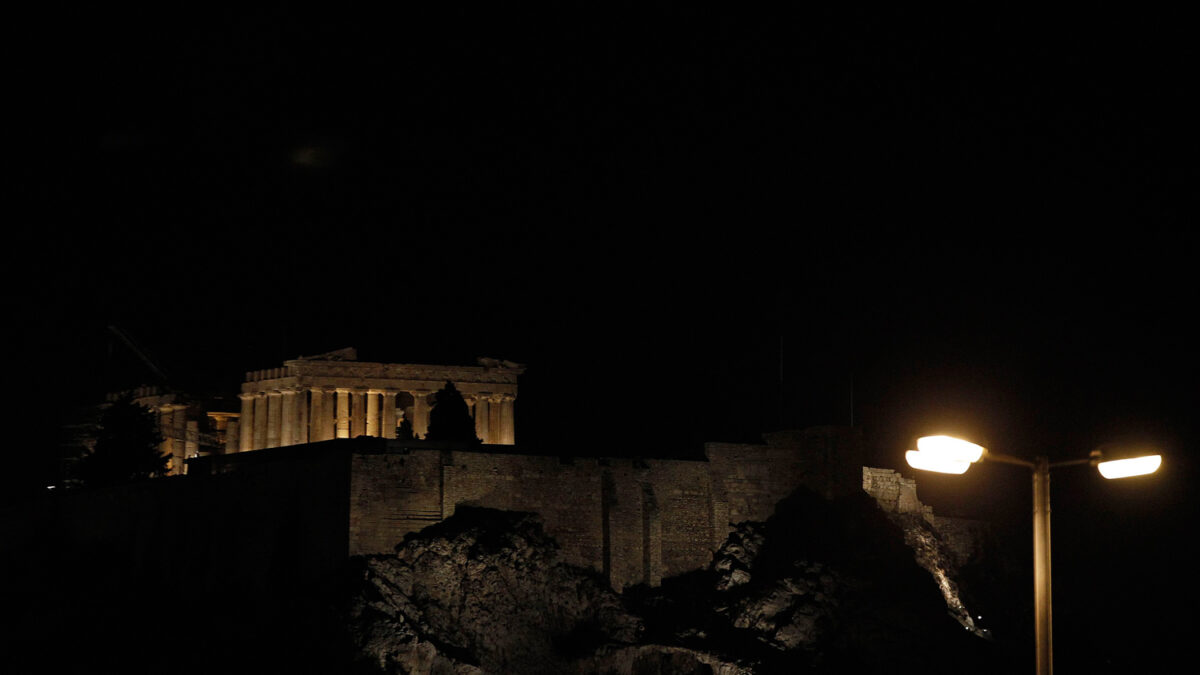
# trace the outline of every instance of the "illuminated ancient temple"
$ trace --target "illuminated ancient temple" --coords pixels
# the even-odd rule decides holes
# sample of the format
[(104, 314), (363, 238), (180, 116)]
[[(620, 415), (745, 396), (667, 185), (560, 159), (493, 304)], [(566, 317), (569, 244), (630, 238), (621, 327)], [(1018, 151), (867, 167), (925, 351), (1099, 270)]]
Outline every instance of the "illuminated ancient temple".
[(494, 359), (478, 359), (479, 366), (454, 366), (360, 362), (352, 348), (286, 361), (282, 367), (248, 372), (240, 389), (241, 409), (236, 431), (228, 432), (225, 453), (240, 452), (361, 436), (397, 438), (397, 430), (407, 419), (415, 436), (422, 439), (427, 433), (433, 394), (452, 381), (466, 401), (475, 423), (476, 435), (486, 444), (513, 445), (516, 439), (514, 412), (518, 377), (525, 371), (523, 365)]

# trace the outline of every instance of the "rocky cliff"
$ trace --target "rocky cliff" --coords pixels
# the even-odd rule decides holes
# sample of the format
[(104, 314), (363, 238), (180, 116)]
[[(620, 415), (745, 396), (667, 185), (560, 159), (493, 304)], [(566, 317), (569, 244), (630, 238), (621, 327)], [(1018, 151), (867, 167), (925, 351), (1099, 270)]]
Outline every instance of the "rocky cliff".
[(454, 517), (406, 538), (394, 555), (358, 558), (346, 622), (362, 668), (387, 673), (760, 673), (799, 669), (811, 672), (1004, 672), (1004, 654), (962, 626), (962, 613), (948, 607), (934, 571), (946, 564), (936, 539), (922, 540), (920, 527), (901, 528), (866, 496), (830, 501), (802, 490), (783, 502), (768, 522), (739, 524), (706, 569), (666, 581), (660, 588), (636, 587), (620, 597), (596, 573), (560, 562), (557, 547), (534, 515), (462, 508)]
[(363, 656), (384, 671), (402, 673), (563, 672), (573, 660), (602, 648), (632, 645), (639, 639), (643, 623), (628, 611), (599, 575), (558, 561), (558, 545), (543, 532), (540, 522), (531, 514), (461, 507), (455, 516), (405, 539), (394, 556), (372, 556), (359, 559), (356, 572), (361, 583), (350, 604), (349, 623), (352, 639)]

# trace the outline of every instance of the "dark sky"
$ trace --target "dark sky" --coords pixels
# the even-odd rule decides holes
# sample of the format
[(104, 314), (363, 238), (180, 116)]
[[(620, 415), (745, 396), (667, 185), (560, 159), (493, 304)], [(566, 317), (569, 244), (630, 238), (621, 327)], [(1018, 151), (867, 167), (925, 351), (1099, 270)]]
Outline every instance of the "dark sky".
[(35, 204), (16, 231), (19, 260), (36, 262), (38, 284), (23, 281), (21, 334), (31, 346), (67, 361), (84, 399), (105, 384), (103, 325), (116, 323), (138, 339), (181, 384), (229, 388), (242, 371), (351, 344), (375, 360), (462, 362), (487, 354), (529, 363), (522, 430), (528, 440), (570, 418), (602, 416), (588, 435), (629, 436), (659, 428), (689, 441), (754, 437), (770, 427), (849, 422), (852, 384), (855, 420), (888, 448), (944, 416), (993, 442), (1047, 451), (1128, 432), (1174, 441), (1197, 368), (1186, 320), (1193, 302), (1196, 235), (1184, 225), (1183, 184), (1190, 162), (1184, 65), (1194, 53), (1172, 17), (882, 13), (812, 11), (790, 15), (644, 9), (632, 16), (581, 8), (541, 11), (455, 9), (386, 15), (315, 13), (277, 7), (257, 13), (103, 13), (31, 18), (16, 135), (28, 170), (17, 188)]
[(124, 376), (106, 362), (104, 326), (113, 322), (135, 337), (180, 386), (232, 390), (241, 372), (344, 346), (357, 346), (365, 360), (465, 363), (482, 354), (529, 363), (521, 410), (523, 439), (551, 444), (589, 419), (574, 443), (608, 445), (614, 437), (648, 445), (746, 439), (780, 426), (849, 422), (851, 416), (885, 456), (930, 427), (953, 427), (993, 445), (1026, 452), (1072, 453), (1119, 435), (1180, 447), (1195, 406), (1194, 231), (1185, 225), (1183, 186), (1193, 154), (1186, 66), (1195, 52), (1172, 16), (1076, 15), (807, 11), (791, 15), (644, 9), (634, 15), (588, 10), (447, 9), (385, 15), (312, 13), (277, 6), (257, 13), (101, 12), (31, 18), (19, 81), (17, 143), (25, 169), (16, 187), (34, 205), (14, 224), (16, 263), (33, 263), (33, 277), (14, 277), (22, 337), (40, 364), (71, 380), (70, 395), (84, 402)]
[[(1129, 508), (1180, 508), (1196, 440), (1195, 213), (1183, 193), (1194, 174), (1193, 44), (1182, 16), (965, 10), (799, 11), (793, 14), (641, 8), (629, 13), (563, 2), (557, 10), (457, 7), (385, 14), (194, 9), (155, 14), (106, 8), (17, 20), (10, 130), (19, 168), (6, 271), (26, 380), (37, 383), (31, 395), (87, 401), (120, 377), (105, 357), (105, 325), (117, 324), (136, 338), (179, 385), (233, 392), (242, 372), (349, 345), (367, 360), (466, 364), (481, 354), (525, 362), (518, 434), (530, 445), (683, 453), (705, 440), (751, 440), (767, 429), (855, 421), (880, 464), (898, 467), (910, 436), (951, 429), (1013, 454), (1076, 457), (1103, 441), (1130, 439), (1165, 447), (1173, 475), (1154, 479), (1163, 502)], [(977, 470), (968, 483), (922, 482), (922, 496), (942, 510), (979, 512), (969, 499), (999, 468)], [(38, 411), (28, 428), (45, 429), (56, 413)]]

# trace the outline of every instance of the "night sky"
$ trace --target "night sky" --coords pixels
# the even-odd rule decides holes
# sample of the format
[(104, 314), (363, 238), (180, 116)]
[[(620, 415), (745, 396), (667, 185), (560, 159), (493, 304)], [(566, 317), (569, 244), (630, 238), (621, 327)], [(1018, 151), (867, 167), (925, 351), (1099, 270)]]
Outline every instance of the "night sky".
[[(158, 361), (176, 387), (233, 393), (244, 371), (351, 345), (365, 361), (467, 363), (486, 355), (529, 364), (518, 405), (518, 441), (543, 451), (687, 455), (707, 440), (756, 440), (764, 430), (854, 422), (878, 465), (900, 467), (912, 436), (950, 430), (1009, 454), (1077, 458), (1103, 441), (1136, 441), (1165, 449), (1164, 475), (1117, 487), (1080, 468), (1055, 477), (1055, 533), (1080, 532), (1055, 564), (1094, 568), (1108, 558), (1140, 570), (1169, 550), (1167, 530), (1134, 517), (1181, 522), (1197, 439), (1196, 232), (1183, 184), (1194, 176), (1193, 42), (1180, 15), (889, 10), (878, 13), (808, 9), (791, 14), (642, 8), (629, 12), (571, 4), (553, 10), (467, 7), (388, 14), (196, 9), (159, 14), (110, 8), (27, 18), (16, 42), (12, 135), (19, 168), (5, 273), (21, 356), (17, 372), (41, 396), (82, 404), (135, 376), (107, 354), (106, 324), (119, 325)], [(1011, 467), (982, 466), (957, 479), (921, 476), (921, 498), (942, 512), (981, 517), (1027, 518), (1028, 478)], [(29, 443), (60, 420), (61, 409), (30, 412)], [(1170, 592), (1161, 580), (1146, 595)], [(1122, 528), (1104, 529), (1098, 512)]]

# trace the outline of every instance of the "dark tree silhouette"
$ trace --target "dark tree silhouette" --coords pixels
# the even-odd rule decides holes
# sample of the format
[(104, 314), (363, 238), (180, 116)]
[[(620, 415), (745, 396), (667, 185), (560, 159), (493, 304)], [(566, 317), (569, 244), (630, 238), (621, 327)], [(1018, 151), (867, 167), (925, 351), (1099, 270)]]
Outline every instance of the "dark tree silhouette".
[(100, 430), (93, 451), (83, 458), (80, 468), (81, 478), (86, 485), (105, 485), (166, 474), (169, 455), (160, 452), (159, 447), (163, 439), (157, 418), (152, 411), (133, 402), (131, 397), (125, 396), (114, 402), (100, 415)]
[(410, 441), (415, 439), (415, 435), (411, 421), (407, 417), (402, 420), (400, 425), (397, 427), (396, 438), (403, 441)]
[(476, 436), (474, 422), (470, 415), (467, 404), (452, 382), (447, 381), (444, 387), (435, 394), (435, 404), (429, 415), (430, 421), (425, 440), (481, 442)]

